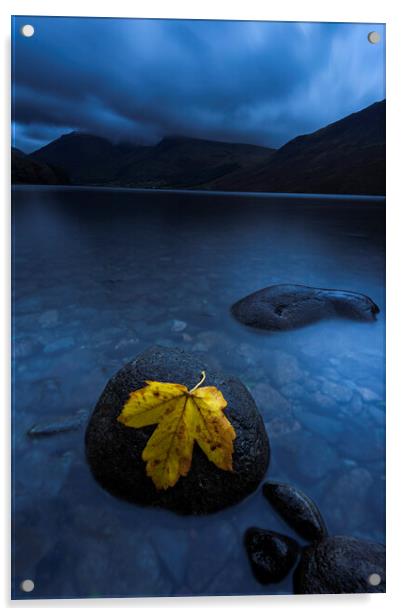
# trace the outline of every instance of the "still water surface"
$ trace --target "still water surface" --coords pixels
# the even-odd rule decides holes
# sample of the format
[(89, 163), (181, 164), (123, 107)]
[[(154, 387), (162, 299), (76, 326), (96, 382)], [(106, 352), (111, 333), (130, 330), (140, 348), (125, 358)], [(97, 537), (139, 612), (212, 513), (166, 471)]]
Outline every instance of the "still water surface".
[[(62, 417), (88, 416), (108, 379), (125, 363), (152, 344), (177, 347), (203, 355), (220, 368), (241, 378), (257, 401), (271, 441), (272, 457), (267, 477), (297, 485), (318, 503), (331, 532), (385, 542), (384, 501), (385, 479), (384, 440), (385, 415), (384, 392), (384, 224), (385, 204), (380, 201), (305, 197), (24, 187), (13, 190), (14, 378), (13, 428), (14, 553), (14, 597), (34, 598), (291, 593), (291, 579), (269, 587), (260, 586), (252, 576), (241, 541), (248, 526), (259, 526), (296, 536), (274, 513), (259, 490), (239, 505), (207, 517), (183, 517), (161, 510), (144, 509), (116, 500), (95, 483), (86, 464), (83, 446), (85, 423), (75, 431), (33, 438), (27, 431)], [(236, 300), (253, 291), (280, 282), (356, 291), (367, 294), (382, 308), (376, 323), (330, 320), (290, 332), (270, 334), (246, 328), (233, 320), (228, 308)], [(35, 591), (25, 595), (18, 586), (26, 577), (35, 581)]]

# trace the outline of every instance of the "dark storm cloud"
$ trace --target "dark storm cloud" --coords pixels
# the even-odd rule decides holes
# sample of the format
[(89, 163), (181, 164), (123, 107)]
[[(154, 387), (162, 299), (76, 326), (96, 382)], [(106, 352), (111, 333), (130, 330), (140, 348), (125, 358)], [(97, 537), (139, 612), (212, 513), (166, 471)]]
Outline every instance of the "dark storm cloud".
[[(370, 45), (367, 40), (368, 25), (243, 22), (213, 22), (199, 21), (48, 18), (15, 18), (14, 46), (14, 81), (13, 114), (16, 146), (29, 151), (70, 130), (79, 130), (106, 136), (117, 141), (123, 140), (154, 142), (166, 135), (180, 135), (278, 146), (298, 134), (309, 132), (384, 97), (383, 45)], [(27, 40), (19, 34), (19, 28), (27, 21), (35, 26), (35, 35)]]

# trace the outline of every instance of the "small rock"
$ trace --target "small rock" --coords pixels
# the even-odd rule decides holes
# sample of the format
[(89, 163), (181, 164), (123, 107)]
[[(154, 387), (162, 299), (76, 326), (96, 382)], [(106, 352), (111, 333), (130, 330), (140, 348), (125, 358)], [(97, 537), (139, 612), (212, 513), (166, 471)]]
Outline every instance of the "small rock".
[(354, 394), (353, 392), (353, 396), (350, 403), (350, 408), (353, 412), (358, 414), (362, 411), (363, 405), (362, 399), (360, 395), (355, 392)]
[(22, 359), (28, 357), (33, 354), (38, 346), (34, 339), (26, 338), (21, 340), (16, 341), (13, 346), (13, 353), (15, 359)]
[(345, 403), (349, 402), (352, 398), (353, 394), (352, 390), (344, 385), (337, 383), (331, 381), (327, 379), (322, 379), (323, 383), (322, 386), (322, 390), (323, 394), (333, 398), (336, 402)]
[(241, 343), (237, 349), (237, 354), (243, 366), (255, 366), (258, 362), (258, 358), (255, 351), (254, 347), (250, 345), (245, 343)]
[(257, 580), (262, 584), (278, 583), (286, 577), (296, 562), (299, 550), (298, 543), (293, 539), (277, 532), (252, 527), (247, 530), (244, 538), (246, 550), (253, 573)]
[(89, 415), (89, 411), (85, 409), (80, 409), (75, 415), (69, 416), (55, 417), (52, 421), (40, 423), (35, 425), (28, 431), (28, 435), (33, 437), (54, 435), (58, 433), (76, 430), (80, 428), (86, 421)]
[(276, 417), (270, 421), (266, 422), (265, 423), (267, 431), (273, 439), (274, 438), (286, 434), (300, 430), (301, 426), (299, 422), (291, 415), (287, 415), (283, 417)]
[(290, 403), (286, 399), (286, 398), (275, 389), (266, 383), (260, 383), (250, 389), (259, 409), (264, 417), (269, 419), (280, 416), (288, 415), (291, 411)]
[(309, 399), (314, 406), (318, 408), (322, 411), (337, 411), (337, 404), (334, 399), (324, 394), (319, 391), (311, 394)]
[(310, 541), (315, 541), (321, 539), (327, 535), (327, 531), (325, 523), (315, 503), (301, 491), (290, 485), (285, 484), (266, 482), (263, 487), (263, 494), (278, 513), (288, 524), (292, 528), (298, 532), (300, 536)]
[(304, 377), (304, 373), (301, 369), (298, 361), (296, 357), (285, 352), (281, 351), (276, 351), (268, 357), (269, 369), (269, 374), (278, 386), (281, 387), (285, 385), (299, 381)]
[(356, 388), (365, 402), (374, 402), (381, 401), (381, 397), (373, 391), (370, 389), (366, 387), (358, 387)]
[(298, 383), (292, 382), (287, 384), (281, 388), (281, 392), (286, 398), (297, 399), (301, 399), (305, 394), (305, 390), (303, 386)]
[(375, 406), (370, 406), (367, 411), (369, 415), (377, 425), (382, 426), (384, 426), (385, 422), (385, 408), (379, 408)]
[[(294, 575), (294, 590), (296, 594), (332, 594), (355, 593), (385, 593), (386, 580), (385, 575), (385, 547), (381, 544), (361, 540), (345, 536), (332, 536), (325, 539), (305, 549)], [(377, 579), (370, 577), (374, 575), (379, 576), (379, 584), (374, 586), (369, 581)]]
[(38, 319), (39, 324), (43, 327), (50, 327), (55, 326), (58, 322), (59, 318), (59, 314), (57, 310), (53, 309), (51, 310), (47, 310), (40, 315)]
[(187, 326), (187, 324), (185, 321), (177, 320), (176, 319), (172, 321), (171, 331), (176, 332), (178, 333), (183, 331)]
[(343, 532), (354, 532), (359, 530), (363, 519), (367, 519), (370, 510), (368, 498), (374, 482), (372, 475), (367, 469), (359, 467), (354, 467), (341, 475), (331, 483), (323, 504), (325, 510), (332, 529), (336, 532), (343, 529)]
[(338, 442), (341, 437), (343, 430), (343, 424), (339, 420), (323, 415), (319, 415), (315, 413), (311, 413), (302, 408), (299, 412), (295, 411), (297, 418), (303, 426), (304, 426), (311, 432), (319, 435), (330, 443), (334, 444)]
[(383, 429), (364, 424), (360, 425), (354, 422), (349, 422), (346, 426), (338, 445), (340, 453), (353, 459), (363, 462), (373, 462), (383, 459), (385, 448), (385, 434)]
[(124, 349), (134, 346), (138, 344), (139, 340), (137, 337), (133, 337), (129, 338), (125, 338), (116, 343), (114, 347), (115, 350)]
[(328, 444), (325, 440), (317, 436), (304, 431), (300, 431), (293, 432), (279, 436), (275, 440), (275, 461), (278, 468), (283, 467), (287, 469), (291, 469), (292, 473), (304, 482), (316, 482), (323, 478), (331, 471), (338, 467), (339, 463), (339, 458), (334, 448)]

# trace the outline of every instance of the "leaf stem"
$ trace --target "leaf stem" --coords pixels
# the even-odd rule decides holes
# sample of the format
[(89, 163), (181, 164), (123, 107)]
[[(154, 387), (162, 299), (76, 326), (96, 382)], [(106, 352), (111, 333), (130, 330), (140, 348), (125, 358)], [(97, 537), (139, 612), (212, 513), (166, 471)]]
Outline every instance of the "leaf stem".
[(189, 392), (191, 394), (195, 392), (202, 384), (206, 378), (206, 372), (203, 370), (201, 373), (202, 378), (201, 379)]

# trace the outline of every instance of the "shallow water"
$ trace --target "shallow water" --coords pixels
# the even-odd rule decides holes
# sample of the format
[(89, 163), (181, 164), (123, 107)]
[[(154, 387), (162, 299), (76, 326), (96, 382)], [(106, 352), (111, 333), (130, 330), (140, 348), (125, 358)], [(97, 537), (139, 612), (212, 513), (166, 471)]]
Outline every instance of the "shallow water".
[[(385, 543), (384, 499), (385, 485), (384, 212), (382, 201), (217, 194), (21, 187), (13, 191), (14, 315), (13, 340), (14, 367), (13, 452), (14, 524), (14, 598), (292, 593), (291, 579), (265, 588), (253, 579), (241, 540), (248, 526), (259, 526), (296, 536), (275, 514), (259, 490), (239, 505), (206, 517), (183, 517), (161, 510), (143, 509), (115, 499), (95, 483), (86, 464), (83, 443), (85, 424), (71, 432), (33, 437), (26, 434), (33, 426), (91, 411), (108, 379), (124, 364), (150, 345), (176, 346), (203, 355), (220, 368), (241, 378), (255, 397), (270, 436), (272, 455), (267, 477), (297, 485), (317, 502), (332, 534), (348, 534)], [(361, 323), (342, 320), (324, 321), (295, 331), (270, 334), (246, 328), (233, 320), (228, 309), (234, 301), (255, 290), (276, 283), (293, 283), (363, 292), (382, 308), (375, 323)], [(35, 581), (35, 590), (27, 596), (18, 587), (26, 577)]]

